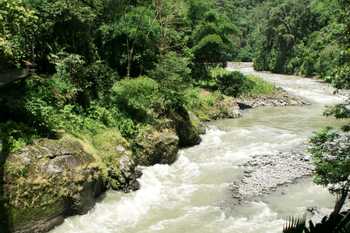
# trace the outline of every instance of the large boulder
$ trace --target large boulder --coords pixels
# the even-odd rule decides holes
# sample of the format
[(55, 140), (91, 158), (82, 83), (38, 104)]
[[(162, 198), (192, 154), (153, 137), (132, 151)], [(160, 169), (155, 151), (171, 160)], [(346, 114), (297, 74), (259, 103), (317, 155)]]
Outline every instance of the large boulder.
[(101, 177), (101, 171), (95, 157), (91, 154), (86, 152), (84, 144), (81, 141), (70, 136), (65, 136), (59, 140), (43, 139), (39, 140), (19, 151), (8, 156), (4, 166), (4, 182), (3, 186), (5, 195), (8, 223), (11, 232), (22, 233), (34, 233), (46, 232), (62, 222), (65, 216), (76, 214), (84, 214), (93, 207), (95, 203), (95, 199), (103, 190), (103, 183)]
[(134, 149), (137, 162), (140, 165), (146, 166), (150, 166), (156, 164), (170, 164), (176, 161), (178, 152), (179, 145), (179, 138), (173, 130), (167, 129), (159, 131), (155, 129), (149, 129), (140, 133), (134, 142)]
[(194, 116), (192, 114), (192, 120), (190, 114), (184, 107), (180, 107), (175, 111), (171, 111), (169, 114), (169, 118), (170, 118), (172, 122), (172, 126), (175, 130), (179, 138), (179, 146), (182, 147), (188, 147), (196, 145), (200, 143), (201, 139), (200, 134), (203, 133), (203, 129), (199, 122), (197, 125), (193, 120), (194, 120)]
[(116, 129), (107, 129), (95, 135), (92, 140), (92, 144), (97, 151), (97, 153), (102, 161), (102, 165), (104, 173), (104, 179), (106, 187), (115, 190), (120, 190), (126, 192), (138, 190), (140, 185), (137, 180), (141, 175), (141, 172), (136, 169), (136, 164), (132, 158), (133, 154), (129, 142), (124, 138), (121, 135)]

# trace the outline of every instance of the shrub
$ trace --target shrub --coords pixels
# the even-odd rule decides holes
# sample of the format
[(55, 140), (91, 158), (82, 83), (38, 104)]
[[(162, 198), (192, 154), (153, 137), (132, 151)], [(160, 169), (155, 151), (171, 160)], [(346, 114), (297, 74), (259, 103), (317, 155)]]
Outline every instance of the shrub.
[(346, 65), (341, 66), (338, 68), (336, 70), (332, 80), (331, 80), (334, 87), (341, 89), (350, 89), (350, 65), (346, 64)]
[(87, 117), (93, 120), (100, 122), (106, 126), (109, 127), (114, 127), (118, 128), (123, 137), (130, 138), (131, 138), (136, 135), (137, 130), (135, 124), (132, 119), (127, 116), (121, 112), (118, 108), (111, 108), (107, 109), (106, 107), (101, 106), (96, 103), (93, 103), (87, 111)]
[(232, 72), (226, 70), (222, 68), (216, 68), (211, 71), (211, 76), (215, 79), (216, 79), (218, 89), (225, 95), (237, 97), (248, 90), (250, 86), (250, 80), (249, 80), (241, 73), (236, 71)]
[(250, 75), (249, 74), (246, 78), (248, 83), (246, 86), (248, 87), (243, 91), (245, 92), (241, 92), (241, 95), (245, 97), (252, 97), (267, 96), (272, 95), (278, 91), (278, 88), (272, 84), (263, 80), (263, 79)]
[(30, 127), (25, 124), (12, 121), (6, 121), (8, 122), (0, 123), (0, 133), (1, 147), (2, 147), (0, 152), (2, 152), (6, 154), (10, 152), (13, 152), (19, 149), (20, 149), (27, 144), (33, 142), (33, 140), (40, 137), (38, 132), (32, 127)]
[(189, 67), (189, 59), (185, 57), (182, 57), (173, 52), (169, 52), (161, 58), (160, 62), (156, 65), (155, 69), (149, 72), (149, 76), (155, 80), (157, 80), (160, 86), (159, 90), (161, 94), (165, 101), (164, 103), (167, 108), (175, 108), (184, 104), (183, 92), (189, 84), (190, 76), (191, 71)]
[(341, 210), (345, 202), (349, 195), (349, 191), (350, 183), (349, 179), (350, 173), (350, 133), (339, 132), (331, 129), (332, 128), (328, 128), (319, 132), (312, 137), (310, 141), (310, 146), (309, 150), (312, 155), (315, 168), (315, 183), (328, 187), (330, 192), (339, 195), (333, 211), (334, 214), (338, 214)]
[(125, 111), (128, 115), (133, 117), (137, 120), (142, 122), (148, 120), (155, 110), (157, 111), (162, 110), (163, 107), (159, 92), (159, 87), (158, 83), (154, 80), (147, 77), (141, 77), (133, 79), (125, 79), (118, 82), (113, 86), (111, 96), (111, 100), (114, 105), (118, 108), (123, 111)]

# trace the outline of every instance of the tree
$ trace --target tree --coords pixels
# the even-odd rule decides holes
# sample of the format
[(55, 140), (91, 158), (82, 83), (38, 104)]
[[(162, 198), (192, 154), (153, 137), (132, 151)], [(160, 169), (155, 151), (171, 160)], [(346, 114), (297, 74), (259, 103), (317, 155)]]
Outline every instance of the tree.
[(300, 43), (312, 32), (319, 29), (319, 25), (317, 15), (313, 14), (310, 7), (310, 0), (306, 1), (302, 0), (287, 0), (277, 6), (270, 2), (269, 1), (264, 9), (267, 10), (264, 17), (266, 20), (262, 19), (257, 28), (260, 32), (262, 36), (258, 38), (257, 45), (257, 55), (255, 59), (255, 68), (259, 70), (270, 70), (274, 72), (285, 73), (294, 73), (292, 59), (295, 55), (296, 45)]
[(183, 106), (185, 101), (183, 92), (189, 85), (189, 79), (191, 71), (189, 67), (189, 59), (184, 57), (180, 56), (174, 52), (169, 52), (161, 57), (160, 62), (156, 65), (155, 69), (150, 72), (149, 76), (158, 81), (160, 85), (160, 92), (165, 101), (166, 107), (171, 108), (175, 108), (179, 106)]
[(338, 214), (341, 210), (345, 202), (349, 195), (350, 183), (350, 133), (346, 132), (338, 132), (329, 128), (328, 128), (313, 136), (310, 141), (311, 142), (310, 151), (313, 157), (316, 175), (314, 181), (318, 184), (328, 187), (330, 192), (339, 195), (332, 214)]
[(28, 60), (33, 61), (34, 51), (34, 35), (37, 29), (37, 18), (34, 11), (26, 7), (23, 0), (4, 0), (0, 2), (0, 64), (0, 68), (4, 69), (15, 66), (19, 66), (23, 65), (24, 60)]
[(103, 48), (111, 66), (124, 66), (126, 71), (126, 76), (129, 77), (132, 75), (132, 67), (137, 65), (138, 71), (134, 75), (136, 76), (144, 72), (145, 68), (149, 68), (152, 66), (152, 62), (156, 60), (158, 52), (158, 47), (157, 47), (160, 35), (160, 27), (153, 10), (139, 5), (138, 7), (134, 7), (129, 10), (119, 19), (114, 21), (110, 24), (104, 24), (100, 29), (102, 33), (103, 41)]

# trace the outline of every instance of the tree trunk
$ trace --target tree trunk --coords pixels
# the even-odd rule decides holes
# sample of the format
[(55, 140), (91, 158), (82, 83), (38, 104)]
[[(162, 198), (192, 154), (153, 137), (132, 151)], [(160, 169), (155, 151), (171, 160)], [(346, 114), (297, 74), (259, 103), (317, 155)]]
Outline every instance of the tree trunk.
[(131, 73), (131, 69), (133, 57), (134, 48), (134, 44), (131, 45), (131, 47), (130, 49), (129, 40), (127, 40), (127, 51), (128, 49), (127, 54), (127, 77), (130, 77)]
[(344, 188), (341, 192), (340, 197), (337, 199), (334, 209), (332, 213), (332, 215), (338, 215), (340, 212), (345, 202), (347, 197), (348, 197), (349, 189), (349, 187)]

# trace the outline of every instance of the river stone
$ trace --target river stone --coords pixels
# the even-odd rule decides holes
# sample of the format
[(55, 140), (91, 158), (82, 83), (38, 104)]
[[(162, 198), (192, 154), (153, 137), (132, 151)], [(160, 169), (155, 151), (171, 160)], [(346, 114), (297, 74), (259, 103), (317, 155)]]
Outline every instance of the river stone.
[(224, 97), (223, 99), (215, 103), (213, 108), (208, 112), (209, 116), (209, 118), (214, 120), (221, 119), (229, 118), (232, 119), (241, 117), (242, 115), (240, 107), (238, 103), (234, 98), (230, 97)]
[(134, 149), (138, 164), (144, 166), (149, 166), (157, 164), (170, 164), (176, 161), (178, 152), (179, 144), (179, 138), (173, 130), (167, 129), (160, 131), (153, 129), (151, 129), (141, 133), (137, 138), (134, 143)]
[(20, 233), (39, 233), (48, 231), (57, 225), (63, 222), (65, 216), (76, 214), (84, 214), (93, 207), (96, 197), (103, 191), (103, 187), (100, 170), (93, 155), (88, 153), (84, 149), (84, 145), (78, 140), (70, 136), (66, 136), (59, 140), (42, 139), (35, 142), (31, 145), (15, 153), (10, 154), (5, 162), (4, 177), (4, 187), (5, 199), (7, 203), (8, 224), (11, 232)]
[(121, 179), (122, 186), (122, 190), (125, 192), (135, 191), (139, 189), (140, 188), (140, 184), (137, 180), (140, 176), (141, 178), (142, 173), (141, 171), (136, 169), (136, 163), (128, 156), (123, 156), (123, 157), (119, 159), (119, 166), (121, 174)]
[(192, 120), (191, 118), (191, 114), (183, 107), (179, 107), (174, 111), (170, 111), (168, 114), (169, 119), (171, 120), (171, 124), (170, 128), (174, 129), (178, 137), (179, 141), (178, 143), (180, 147), (188, 147), (196, 145), (200, 143), (201, 139), (200, 134), (201, 134), (203, 130), (201, 127), (200, 123), (196, 122), (192, 114)]

